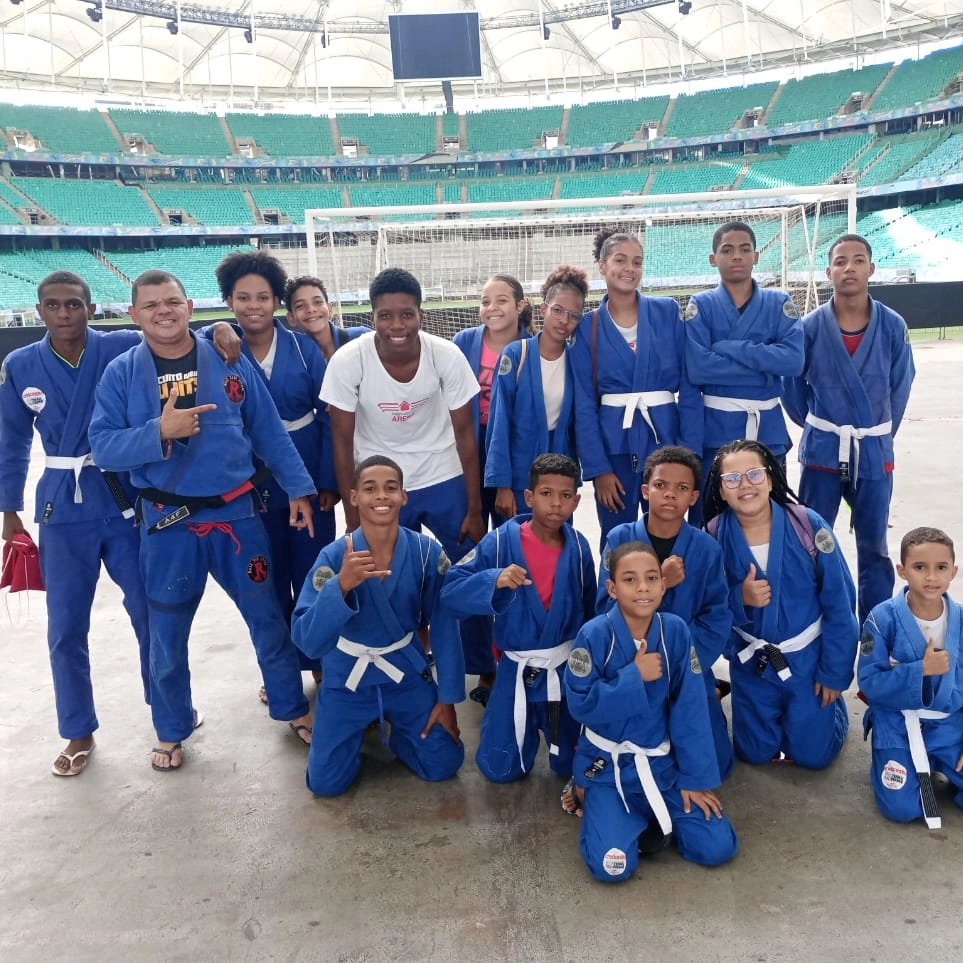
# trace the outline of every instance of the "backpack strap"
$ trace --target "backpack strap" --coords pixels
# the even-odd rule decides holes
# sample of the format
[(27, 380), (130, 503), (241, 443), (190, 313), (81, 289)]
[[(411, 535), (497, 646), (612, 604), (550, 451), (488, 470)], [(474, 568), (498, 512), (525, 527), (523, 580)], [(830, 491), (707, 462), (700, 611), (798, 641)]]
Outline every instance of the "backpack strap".
[(815, 565), (817, 558), (817, 549), (815, 543), (812, 521), (805, 506), (800, 504), (791, 503), (784, 506), (790, 522), (800, 542), (806, 550)]

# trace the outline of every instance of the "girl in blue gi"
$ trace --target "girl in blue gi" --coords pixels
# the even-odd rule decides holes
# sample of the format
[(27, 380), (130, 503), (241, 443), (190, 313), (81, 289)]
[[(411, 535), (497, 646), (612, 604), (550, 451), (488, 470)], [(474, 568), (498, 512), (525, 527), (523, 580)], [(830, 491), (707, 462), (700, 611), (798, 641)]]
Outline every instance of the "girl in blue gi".
[(683, 858), (704, 865), (718, 865), (734, 857), (738, 846), (736, 834), (713, 790), (720, 782), (698, 656), (685, 623), (676, 616), (657, 612), (665, 590), (659, 561), (651, 545), (628, 541), (612, 551), (607, 589), (618, 605), (609, 612), (593, 619), (580, 630), (565, 673), (565, 691), (572, 715), (584, 725), (574, 763), (575, 781), (585, 794), (579, 846), (588, 869), (602, 882), (617, 882), (632, 876), (650, 833), (661, 842), (672, 833)]
[(956, 790), (954, 802), (963, 809), (963, 610), (947, 593), (957, 570), (953, 542), (944, 532), (931, 528), (916, 528), (903, 537), (897, 572), (908, 584), (902, 593), (874, 607), (860, 641), (858, 673), (860, 688), (870, 704), (863, 721), (866, 730), (872, 729), (871, 781), (879, 810), (889, 818), (903, 823), (923, 817), (929, 828), (941, 828), (940, 812), (932, 792), (931, 771), (941, 772)]
[(852, 683), (858, 631), (855, 613), (855, 590), (847, 564), (825, 521), (813, 511), (798, 505), (776, 456), (758, 441), (742, 439), (720, 447), (705, 484), (703, 510), (709, 532), (718, 539), (725, 566), (733, 624), (727, 655), (730, 663), (733, 739), (736, 756), (753, 765), (786, 760), (814, 770), (828, 766), (839, 752), (848, 731), (848, 715), (842, 692)]
[(587, 275), (580, 269), (565, 264), (551, 272), (542, 287), (542, 331), (530, 339), (510, 342), (503, 350), (493, 385), (486, 440), (485, 486), (496, 489), (495, 512), (506, 519), (514, 516), (525, 504), (524, 492), (529, 482), (529, 467), (536, 456), (545, 452), (557, 452), (575, 458), (574, 417), (574, 393), (568, 354), (568, 341), (581, 317), (588, 292)]
[[(307, 787), (319, 797), (344, 794), (359, 773), (364, 732), (372, 719), (391, 721), (389, 745), (396, 756), (424, 780), (439, 781), (455, 775), (465, 757), (453, 704), (464, 700), (464, 665), (456, 621), (439, 612), (438, 597), (449, 562), (440, 545), (432, 538), (399, 526), (400, 511), (406, 499), (401, 468), (389, 458), (373, 455), (357, 466), (349, 497), (360, 518), (360, 527), (322, 550), (298, 600), (291, 628), (296, 644), (311, 657), (323, 660), (323, 679), (317, 702), (315, 729), (307, 770)], [(435, 685), (421, 637), (429, 627), (438, 680)]]
[(643, 250), (639, 238), (610, 228), (596, 234), (593, 253), (608, 290), (598, 309), (584, 315), (577, 329), (570, 354), (575, 384), (576, 441), (584, 477), (594, 481), (602, 545), (613, 526), (638, 519), (643, 466), (649, 454), (663, 444), (682, 444), (701, 451), (701, 399), (684, 374), (685, 336), (677, 302), (669, 298), (644, 297), (637, 290), (642, 278)]
[(567, 456), (546, 452), (531, 463), (529, 487), (523, 494), (532, 516), (515, 516), (485, 537), (477, 547), (449, 570), (441, 600), (457, 617), (480, 613), (494, 616), (495, 643), (501, 651), (493, 691), (482, 718), (476, 762), (487, 779), (506, 783), (523, 777), (534, 766), (541, 730), (549, 747), (549, 765), (556, 774), (569, 778), (578, 730), (561, 695), (561, 676), (577, 630), (593, 615), (595, 588), (594, 562), (586, 539), (568, 524), (581, 498), (577, 492), (580, 476), (578, 465)]
[(802, 320), (805, 343), (805, 368), (800, 377), (783, 379), (783, 403), (789, 416), (804, 429), (800, 449), (800, 498), (833, 525), (843, 498), (852, 510), (852, 522), (856, 537), (859, 617), (862, 624), (874, 606), (892, 597), (895, 579), (887, 542), (889, 510), (893, 487), (894, 439), (906, 409), (915, 370), (906, 322), (900, 316), (869, 296), (869, 280), (875, 271), (870, 244), (858, 235), (843, 235), (830, 248), (827, 274), (833, 285), (833, 297)]

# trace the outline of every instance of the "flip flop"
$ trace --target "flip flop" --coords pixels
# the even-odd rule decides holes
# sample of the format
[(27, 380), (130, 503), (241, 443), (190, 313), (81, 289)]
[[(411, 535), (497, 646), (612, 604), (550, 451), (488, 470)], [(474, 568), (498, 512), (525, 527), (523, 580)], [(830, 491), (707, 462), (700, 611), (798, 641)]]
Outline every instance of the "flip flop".
[(483, 708), (487, 706), (492, 691), (491, 687), (480, 685), (471, 690), (469, 694), (469, 699), (483, 706)]
[[(95, 745), (91, 745), (90, 749), (80, 750), (73, 754), (69, 754), (65, 751), (60, 753), (52, 766), (52, 772), (55, 776), (64, 777), (70, 777), (80, 775), (86, 767), (88, 757), (95, 747)], [(56, 761), (63, 757), (68, 760), (70, 765), (67, 771), (61, 771), (56, 768)], [(81, 760), (81, 764), (78, 769), (74, 770), (74, 765), (77, 760)]]
[(204, 717), (203, 713), (199, 710), (195, 708), (193, 711), (194, 719), (194, 730), (196, 730), (202, 726), (204, 722)]
[[(311, 727), (303, 724), (296, 724), (292, 722), (288, 722), (289, 728), (296, 736), (301, 743), (306, 746), (310, 746), (310, 738), (312, 731)], [(309, 739), (304, 739), (304, 734), (308, 735)]]
[(567, 815), (577, 818), (581, 818), (583, 814), (582, 808), (579, 804), (575, 780), (573, 776), (567, 782), (561, 790), (560, 800), (562, 811)]
[(258, 695), (259, 700), (263, 705), (268, 705), (268, 699), (265, 688), (262, 686), (259, 690)]
[(158, 772), (167, 773), (178, 770), (183, 766), (183, 754), (182, 761), (178, 766), (173, 765), (172, 757), (174, 752), (183, 749), (181, 742), (178, 742), (169, 749), (153, 748), (152, 753), (166, 756), (171, 765), (166, 767), (160, 766), (153, 762), (151, 764), (153, 769)]

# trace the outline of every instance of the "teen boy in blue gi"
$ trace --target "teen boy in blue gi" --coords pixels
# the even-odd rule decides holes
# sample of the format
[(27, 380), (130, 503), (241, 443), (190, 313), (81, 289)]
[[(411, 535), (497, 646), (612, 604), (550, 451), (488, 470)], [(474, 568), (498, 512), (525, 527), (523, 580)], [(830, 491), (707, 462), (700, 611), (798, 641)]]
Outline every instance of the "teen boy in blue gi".
[[(323, 677), (316, 710), (316, 725), (307, 768), (307, 787), (318, 796), (338, 796), (348, 789), (360, 771), (363, 734), (371, 720), (391, 721), (389, 745), (396, 756), (424, 780), (438, 781), (453, 777), (465, 759), (453, 704), (465, 699), (464, 667), (456, 621), (440, 610), (438, 598), (449, 561), (436, 540), (399, 526), (399, 516), (406, 499), (401, 468), (385, 456), (372, 456), (358, 464), (348, 497), (361, 525), (322, 550), (298, 600), (292, 624), (295, 643), (310, 656), (322, 659)], [(422, 637), (429, 627), (438, 680), (433, 679)]]
[(312, 531), (310, 499), (316, 488), (280, 420), (264, 382), (244, 357), (229, 368), (205, 340), (194, 338), (188, 326), (193, 306), (178, 278), (163, 271), (147, 271), (133, 282), (130, 315), (144, 334), (144, 343), (108, 366), (98, 387), (89, 436), (94, 459), (107, 470), (128, 470), (140, 497), (141, 531), (140, 561), (148, 597), (151, 635), (151, 708), (158, 740), (151, 759), (155, 770), (168, 772), (183, 765), (182, 743), (197, 725), (191, 697), (187, 647), (191, 626), (209, 571), (237, 605), (250, 630), (266, 688), (271, 717), (287, 721), (302, 741), (309, 742), (308, 714), (296, 654), (272, 585), (267, 537), (251, 497), (255, 455), (268, 465), (290, 497), (290, 524)]
[(559, 776), (570, 777), (578, 726), (571, 718), (561, 691), (561, 677), (577, 630), (593, 615), (595, 588), (594, 562), (586, 539), (568, 524), (581, 498), (576, 490), (580, 480), (579, 465), (564, 455), (548, 453), (534, 459), (525, 498), (532, 515), (517, 515), (486, 536), (478, 546), (449, 571), (442, 594), (442, 603), (456, 615), (485, 614), (494, 615), (495, 643), (502, 653), (496, 674), (494, 688), (482, 718), (476, 761), (485, 777), (498, 783), (517, 780), (533, 768), (541, 731), (549, 747), (549, 765)]
[(847, 233), (830, 247), (827, 274), (834, 288), (831, 300), (804, 317), (805, 367), (800, 377), (784, 379), (782, 399), (788, 415), (804, 429), (800, 450), (801, 474), (799, 490), (800, 499), (833, 526), (843, 498), (850, 505), (857, 549), (858, 612), (861, 624), (874, 606), (892, 596), (896, 579), (887, 544), (889, 510), (893, 487), (894, 439), (907, 405), (915, 372), (907, 327), (902, 317), (869, 296), (869, 280), (875, 271), (870, 244), (861, 236)]

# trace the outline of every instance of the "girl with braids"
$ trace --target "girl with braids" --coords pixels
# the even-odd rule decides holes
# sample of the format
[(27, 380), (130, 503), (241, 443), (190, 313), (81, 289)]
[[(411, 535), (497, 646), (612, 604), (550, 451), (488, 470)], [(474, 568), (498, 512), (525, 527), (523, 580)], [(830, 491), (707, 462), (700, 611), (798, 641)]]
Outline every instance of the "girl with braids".
[[(478, 381), (480, 391), (472, 401), (480, 468), (480, 483), (482, 487), (482, 519), (486, 527), (501, 525), (506, 519), (495, 510), (496, 489), (483, 487), (486, 465), (486, 444), (493, 382), (502, 350), (513, 341), (532, 334), (532, 308), (519, 281), (509, 274), (499, 273), (491, 277), (482, 288), (479, 313), (481, 325), (457, 332), (453, 340), (465, 356)], [(495, 658), (491, 646), (491, 631), (468, 630), (463, 623), (462, 629), (468, 674), (478, 673), (480, 684), (470, 692), (470, 698), (485, 705), (494, 682)], [(471, 622), (490, 621), (481, 617), (472, 617)]]
[(571, 351), (575, 388), (576, 441), (584, 476), (594, 482), (603, 546), (609, 530), (619, 524), (638, 520), (643, 467), (649, 453), (666, 444), (679, 444), (701, 452), (702, 403), (699, 393), (687, 380), (684, 366), (685, 336), (678, 303), (669, 298), (643, 296), (637, 291), (642, 278), (643, 250), (639, 237), (606, 227), (595, 236), (593, 254), (607, 288), (599, 309), (583, 315)]
[(703, 488), (703, 510), (707, 531), (719, 540), (734, 621), (726, 652), (731, 668), (733, 743), (737, 757), (753, 765), (786, 760), (815, 770), (828, 766), (840, 751), (848, 730), (848, 715), (842, 692), (852, 684), (859, 628), (855, 615), (855, 589), (851, 574), (828, 525), (818, 514), (799, 504), (775, 455), (759, 441), (740, 439), (719, 448)]
[(542, 329), (539, 334), (525, 340), (512, 342), (503, 349), (493, 384), (486, 440), (487, 451), (484, 484), (496, 490), (495, 512), (506, 519), (525, 509), (524, 491), (529, 485), (529, 466), (538, 454), (553, 452), (575, 458), (574, 415), (574, 392), (568, 353), (568, 341), (582, 315), (588, 291), (587, 275), (579, 268), (564, 264), (552, 271), (541, 288), (542, 302), (541, 307)]

